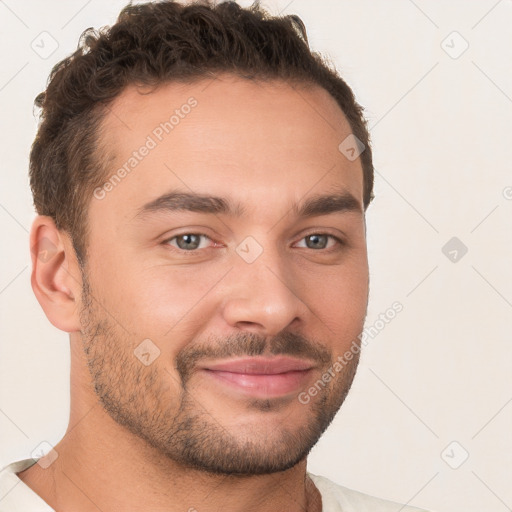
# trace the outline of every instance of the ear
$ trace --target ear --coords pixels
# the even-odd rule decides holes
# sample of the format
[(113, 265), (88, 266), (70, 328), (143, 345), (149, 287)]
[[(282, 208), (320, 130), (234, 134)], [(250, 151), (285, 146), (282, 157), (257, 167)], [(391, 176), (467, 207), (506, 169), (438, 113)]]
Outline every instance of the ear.
[(59, 231), (51, 217), (38, 215), (33, 222), (30, 235), (30, 243), (32, 263), (31, 285), (35, 295), (50, 322), (59, 329), (68, 333), (80, 331), (79, 306), (82, 288), (82, 280), (77, 258), (69, 236), (64, 231)]

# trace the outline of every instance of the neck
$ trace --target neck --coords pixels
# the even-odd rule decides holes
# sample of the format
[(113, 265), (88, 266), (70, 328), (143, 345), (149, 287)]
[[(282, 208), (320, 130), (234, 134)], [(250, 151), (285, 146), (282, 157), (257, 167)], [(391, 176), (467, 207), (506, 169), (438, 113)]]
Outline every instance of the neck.
[(109, 445), (105, 443), (105, 438), (86, 439), (71, 431), (55, 448), (59, 457), (45, 470), (38, 463), (21, 473), (20, 478), (58, 512), (69, 510), (84, 512), (115, 510), (133, 512), (145, 509), (166, 512), (198, 511), (265, 512), (284, 510), (291, 512), (321, 512), (321, 498), (312, 481), (307, 477), (305, 460), (288, 470), (276, 474), (247, 476), (215, 475), (197, 470), (180, 467), (171, 461), (160, 458), (148, 450), (143, 454), (133, 441), (126, 443), (118, 438)]

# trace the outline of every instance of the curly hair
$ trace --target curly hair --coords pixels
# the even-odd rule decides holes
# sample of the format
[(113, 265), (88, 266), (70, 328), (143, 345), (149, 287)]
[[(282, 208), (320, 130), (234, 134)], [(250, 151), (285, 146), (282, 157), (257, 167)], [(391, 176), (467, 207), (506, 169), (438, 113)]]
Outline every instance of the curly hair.
[(157, 86), (162, 83), (179, 81), (188, 83), (223, 72), (229, 72), (249, 80), (278, 80), (323, 87), (334, 98), (349, 122), (352, 132), (366, 147), (360, 157), (363, 170), (363, 200), (365, 210), (373, 198), (374, 171), (368, 131), (362, 108), (356, 101), (353, 92), (333, 67), (321, 55), (310, 50), (304, 24), (297, 15), (272, 16), (255, 2), (251, 7), (243, 8), (231, 0), (216, 5), (210, 0), (205, 0), (186, 5), (170, 1), (125, 6), (114, 25), (97, 30), (90, 28), (82, 34), (76, 51), (55, 65), (50, 74), (46, 90), (36, 97), (35, 105), (41, 108), (41, 120), (31, 149), (29, 175), (34, 204), (38, 214), (52, 217), (58, 229), (69, 233), (79, 262), (82, 267), (87, 258), (87, 212), (93, 190), (103, 182), (108, 172), (108, 160), (101, 144), (100, 125), (109, 109), (109, 104), (130, 84)]

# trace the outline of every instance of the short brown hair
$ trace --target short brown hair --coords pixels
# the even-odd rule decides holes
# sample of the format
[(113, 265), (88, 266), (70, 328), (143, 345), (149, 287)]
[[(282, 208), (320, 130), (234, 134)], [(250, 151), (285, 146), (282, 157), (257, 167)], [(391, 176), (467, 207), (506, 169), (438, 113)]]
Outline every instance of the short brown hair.
[(35, 104), (42, 109), (40, 125), (30, 153), (30, 182), (37, 214), (52, 216), (58, 229), (68, 231), (81, 266), (85, 263), (87, 252), (87, 210), (94, 189), (102, 183), (108, 171), (102, 150), (99, 126), (108, 110), (108, 106), (129, 84), (152, 85), (175, 81), (190, 82), (211, 76), (218, 72), (229, 72), (247, 79), (276, 80), (321, 86), (335, 99), (349, 122), (352, 132), (366, 147), (361, 156), (364, 186), (363, 197), (365, 210), (373, 198), (373, 184), (374, 174), (369, 136), (362, 108), (357, 102), (350, 87), (320, 55), (310, 50), (304, 25), (298, 15), (272, 16), (255, 2), (250, 8), (242, 8), (234, 2), (228, 1), (215, 5), (207, 0), (186, 5), (171, 1), (133, 5), (129, 5), (122, 10), (116, 23), (99, 31), (88, 29), (82, 34), (77, 50), (54, 67), (50, 75), (47, 89), (36, 97)]

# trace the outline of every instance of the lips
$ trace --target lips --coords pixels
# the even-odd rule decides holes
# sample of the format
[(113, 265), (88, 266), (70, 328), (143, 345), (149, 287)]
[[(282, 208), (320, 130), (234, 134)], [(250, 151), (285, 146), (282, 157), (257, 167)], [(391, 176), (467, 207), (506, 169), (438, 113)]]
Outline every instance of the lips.
[(285, 373), (293, 371), (302, 371), (312, 369), (315, 365), (309, 361), (286, 357), (278, 357), (270, 358), (255, 357), (221, 362), (205, 365), (205, 369), (213, 371), (219, 371), (243, 374), (248, 374), (273, 375)]
[(201, 370), (206, 376), (212, 378), (219, 384), (237, 393), (263, 398), (283, 396), (295, 392), (303, 387), (304, 383), (310, 376), (315, 364), (310, 361), (280, 356), (271, 358), (255, 357), (216, 362), (204, 365)]

